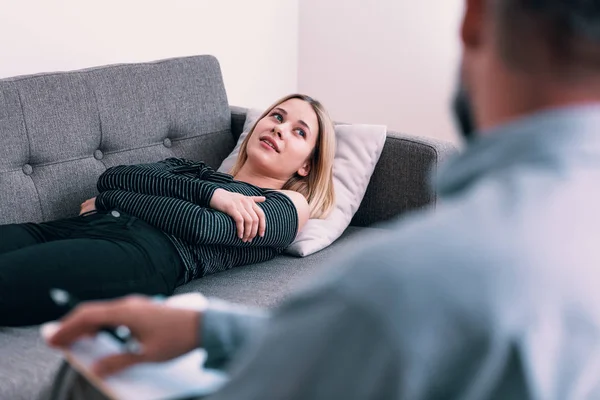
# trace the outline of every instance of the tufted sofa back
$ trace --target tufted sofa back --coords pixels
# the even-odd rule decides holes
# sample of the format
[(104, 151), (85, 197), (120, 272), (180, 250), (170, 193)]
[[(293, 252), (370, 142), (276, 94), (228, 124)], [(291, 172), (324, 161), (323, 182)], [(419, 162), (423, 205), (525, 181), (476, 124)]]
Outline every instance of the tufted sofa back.
[(195, 56), (148, 63), (109, 66), (77, 71), (18, 77), (0, 80), (0, 224), (31, 221), (39, 222), (77, 215), (80, 202), (97, 194), (95, 184), (99, 175), (109, 167), (122, 164), (151, 162), (174, 156), (202, 160), (215, 167), (234, 148), (230, 111), (218, 62), (213, 56)]

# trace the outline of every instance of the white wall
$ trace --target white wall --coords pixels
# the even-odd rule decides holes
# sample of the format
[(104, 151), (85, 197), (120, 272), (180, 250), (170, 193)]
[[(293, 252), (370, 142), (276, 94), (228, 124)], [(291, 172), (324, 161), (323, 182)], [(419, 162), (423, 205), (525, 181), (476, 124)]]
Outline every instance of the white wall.
[(164, 58), (200, 54), (214, 54), (220, 62), (230, 103), (243, 106), (265, 107), (277, 98), (297, 90), (298, 20), (298, 0), (125, 0), (84, 1), (80, 0), (0, 0), (0, 78), (33, 73), (76, 69), (113, 63), (150, 61)]
[(336, 119), (350, 122), (383, 123), (396, 130), (454, 140), (454, 127), (448, 112), (448, 101), (452, 92), (459, 55), (458, 30), (462, 0), (207, 0), (106, 0), (99, 2), (75, 0), (0, 0), (0, 77), (60, 70), (69, 70), (113, 63), (150, 61), (163, 58), (199, 54), (213, 54), (220, 60), (230, 104), (263, 108), (280, 96), (300, 90), (321, 99)]
[(376, 123), (387, 124), (389, 128), (416, 135), (430, 136), (453, 141), (457, 139), (448, 106), (453, 90), (460, 56), (458, 30), (462, 9), (462, 0), (300, 0), (299, 51), (299, 90), (320, 99), (335, 119), (350, 122)]

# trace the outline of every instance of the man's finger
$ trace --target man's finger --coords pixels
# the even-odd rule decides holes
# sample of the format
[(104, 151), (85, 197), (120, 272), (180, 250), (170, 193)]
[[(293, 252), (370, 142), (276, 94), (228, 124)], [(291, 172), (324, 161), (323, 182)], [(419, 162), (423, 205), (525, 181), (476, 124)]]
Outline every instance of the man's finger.
[(144, 361), (144, 356), (139, 354), (129, 353), (123, 353), (104, 358), (97, 362), (92, 368), (93, 372), (101, 377), (112, 375), (134, 365)]
[(112, 305), (108, 303), (92, 303), (90, 302), (77, 308), (62, 320), (59, 328), (48, 341), (50, 345), (57, 347), (64, 347), (68, 346), (81, 337), (95, 334), (102, 326), (109, 325), (115, 326), (119, 324), (113, 319), (117, 316), (111, 311)]

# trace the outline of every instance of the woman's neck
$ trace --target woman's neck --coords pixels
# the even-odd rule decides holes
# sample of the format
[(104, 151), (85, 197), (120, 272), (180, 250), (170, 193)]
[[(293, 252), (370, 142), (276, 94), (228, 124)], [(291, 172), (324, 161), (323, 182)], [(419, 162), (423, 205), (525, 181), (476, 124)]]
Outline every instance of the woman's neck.
[(252, 170), (251, 168), (247, 168), (245, 164), (240, 170), (234, 177), (235, 180), (245, 182), (257, 186), (257, 187), (278, 190), (282, 189), (286, 182), (278, 179), (269, 177)]

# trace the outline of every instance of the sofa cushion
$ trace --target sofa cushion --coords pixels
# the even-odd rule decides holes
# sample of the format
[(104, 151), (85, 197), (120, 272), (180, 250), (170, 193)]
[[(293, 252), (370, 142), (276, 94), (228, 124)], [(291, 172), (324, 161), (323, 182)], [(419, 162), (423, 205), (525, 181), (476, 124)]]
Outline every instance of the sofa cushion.
[(217, 59), (210, 56), (196, 56), (139, 64), (119, 65), (76, 71), (19, 77), (0, 80), (0, 135), (2, 142), (0, 149), (0, 224), (19, 222), (51, 220), (76, 215), (82, 201), (96, 194), (96, 179), (106, 168), (116, 165), (156, 161), (169, 157), (183, 157), (204, 161), (215, 168), (234, 146), (230, 122), (230, 111)]
[(344, 233), (334, 244), (319, 252), (304, 258), (299, 258), (287, 255), (282, 255), (266, 262), (232, 269), (213, 275), (209, 275), (180, 287), (176, 290), (177, 294), (195, 291), (208, 295), (234, 302), (264, 307), (270, 307), (278, 304), (289, 295), (292, 290), (302, 284), (305, 279), (311, 279), (328, 267), (336, 265), (336, 261), (339, 257), (365, 244), (367, 234), (370, 241), (387, 231), (382, 229), (349, 227)]
[(39, 328), (35, 327), (23, 328), (0, 328), (0, 347), (1, 351), (0, 374), (0, 399), (23, 400), (35, 400), (39, 397), (39, 393), (50, 384), (52, 379), (60, 364), (61, 359), (58, 353), (49, 349), (40, 337)]

